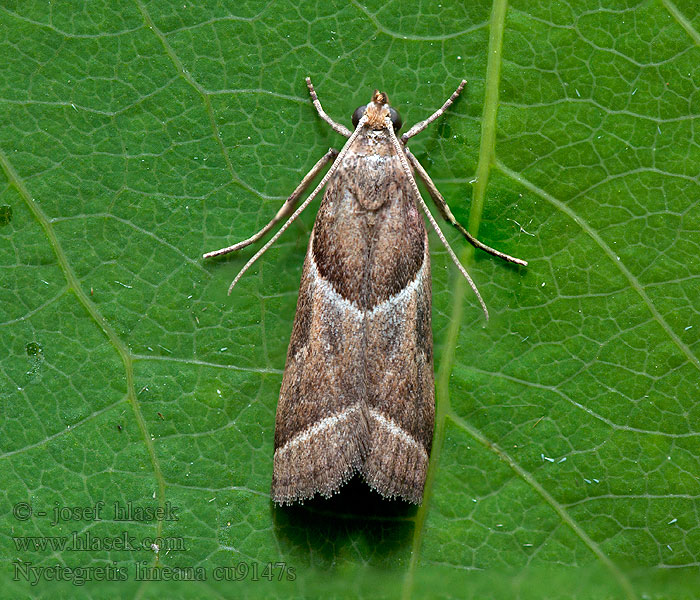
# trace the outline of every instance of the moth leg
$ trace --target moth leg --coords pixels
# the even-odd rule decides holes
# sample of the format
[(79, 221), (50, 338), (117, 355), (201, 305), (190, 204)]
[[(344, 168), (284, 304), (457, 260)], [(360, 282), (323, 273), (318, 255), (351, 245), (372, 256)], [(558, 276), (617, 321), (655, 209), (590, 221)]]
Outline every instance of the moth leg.
[(249, 238), (227, 247), (204, 254), (202, 258), (209, 258), (229, 253), (245, 247), (259, 240), (278, 223), (291, 215), (299, 199), (313, 180), (328, 163), (334, 161), (338, 154), (337, 150), (331, 148), (312, 168), (306, 175), (294, 191), (287, 199), (276, 215), (258, 232)]
[(447, 204), (432, 180), (420, 163), (407, 147), (405, 149), (406, 153), (417, 174), (425, 184), (430, 195), (444, 219), (456, 228), (473, 246), (502, 259), (514, 263), (527, 266), (527, 261), (513, 257), (490, 247), (486, 245), (473, 236), (456, 220)]
[(339, 124), (332, 120), (323, 109), (315, 91), (314, 87), (309, 76), (305, 80), (313, 103), (320, 117), (330, 125), (335, 131), (344, 136), (349, 138), (352, 133), (351, 131), (341, 124)]
[(405, 145), (400, 142), (394, 131), (391, 119), (387, 116), (385, 119), (385, 125), (400, 161), (405, 174), (414, 193), (416, 201), (423, 210), (427, 218), (441, 242), (447, 251), (454, 264), (467, 281), (475, 294), (488, 321), (489, 316), (488, 310), (472, 278), (458, 259), (431, 213), (421, 195), (409, 164), (405, 150)]
[(401, 141), (405, 142), (412, 137), (424, 130), (431, 122), (440, 117), (457, 98), (460, 94), (466, 84), (466, 80), (462, 80), (456, 90), (444, 104), (442, 107), (425, 120), (417, 123), (401, 136)]
[[(336, 159), (321, 180), (314, 189), (304, 201), (292, 214), (285, 222), (279, 230), (248, 261), (235, 277), (229, 287), (228, 294), (230, 294), (236, 284), (247, 270), (268, 250), (305, 209), (315, 197), (320, 192), (342, 163), (349, 149), (362, 130), (368, 118), (365, 114), (359, 121), (356, 129), (350, 136), (339, 153), (337, 153)], [(404, 155), (403, 159), (406, 164), (406, 168), (409, 168)], [(395, 138), (396, 144), (399, 144), (398, 139)]]

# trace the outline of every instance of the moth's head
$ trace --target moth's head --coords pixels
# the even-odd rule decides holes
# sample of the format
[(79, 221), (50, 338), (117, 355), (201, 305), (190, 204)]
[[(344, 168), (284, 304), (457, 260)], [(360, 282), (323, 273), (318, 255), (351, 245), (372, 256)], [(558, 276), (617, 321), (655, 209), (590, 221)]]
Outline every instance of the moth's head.
[(377, 130), (385, 128), (385, 119), (388, 115), (391, 119), (395, 133), (399, 131), (402, 125), (402, 121), (398, 111), (389, 105), (388, 97), (386, 93), (375, 90), (371, 102), (365, 105), (359, 106), (354, 112), (352, 116), (352, 123), (355, 128), (362, 117), (366, 115), (368, 118), (366, 124), (373, 129)]

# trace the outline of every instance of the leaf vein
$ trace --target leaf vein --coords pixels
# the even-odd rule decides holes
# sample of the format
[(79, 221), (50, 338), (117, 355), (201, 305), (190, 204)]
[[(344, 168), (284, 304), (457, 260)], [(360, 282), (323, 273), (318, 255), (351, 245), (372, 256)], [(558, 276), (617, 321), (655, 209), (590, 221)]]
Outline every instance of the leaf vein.
[[(631, 288), (635, 290), (649, 310), (654, 319), (666, 334), (686, 357), (690, 363), (700, 370), (700, 361), (673, 330), (663, 317), (650, 298), (637, 278), (615, 254), (610, 247), (596, 231), (578, 214), (565, 203), (547, 192), (508, 167), (497, 158), (496, 166), (506, 175), (519, 183), (524, 187), (550, 203), (573, 220), (583, 231), (587, 233), (617, 267), (629, 283)], [(574, 198), (582, 195), (578, 194)]]

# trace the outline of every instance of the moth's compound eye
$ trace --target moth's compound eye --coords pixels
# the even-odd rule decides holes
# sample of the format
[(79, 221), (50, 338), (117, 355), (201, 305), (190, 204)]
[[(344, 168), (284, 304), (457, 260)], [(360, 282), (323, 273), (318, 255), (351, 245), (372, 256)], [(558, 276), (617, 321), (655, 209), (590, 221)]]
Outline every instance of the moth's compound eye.
[(401, 129), (402, 125), (402, 120), (398, 112), (394, 108), (390, 107), (389, 109), (390, 115), (391, 120), (393, 125), (394, 131), (397, 132)]
[(364, 113), (366, 109), (366, 105), (362, 105), (357, 108), (354, 112), (352, 116), (352, 121), (353, 127), (357, 127), (358, 124)]

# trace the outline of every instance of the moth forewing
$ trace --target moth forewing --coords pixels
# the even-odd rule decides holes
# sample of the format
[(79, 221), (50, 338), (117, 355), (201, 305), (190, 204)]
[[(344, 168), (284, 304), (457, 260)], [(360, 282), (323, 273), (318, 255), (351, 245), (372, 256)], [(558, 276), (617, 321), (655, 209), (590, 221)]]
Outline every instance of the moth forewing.
[[(328, 498), (356, 473), (383, 496), (420, 504), (426, 477), (434, 424), (434, 381), (431, 321), (431, 285), (428, 237), (419, 205), (488, 313), (472, 280), (456, 258), (420, 196), (409, 161), (424, 180), (442, 215), (460, 228), (425, 171), (404, 145), (406, 141), (443, 113), (464, 88), (464, 80), (443, 107), (398, 139), (401, 120), (383, 92), (375, 91), (370, 102), (353, 113), (354, 132), (334, 122), (323, 110), (311, 82), (306, 80), (317, 113), (337, 131), (349, 138), (339, 153), (332, 149), (307, 175), (272, 221), (250, 239), (204, 256), (214, 256), (236, 250), (261, 238), (276, 223), (289, 216), (278, 232), (246, 264), (230, 286), (262, 255), (325, 185), (325, 191), (310, 238), (303, 269), (296, 312), (276, 414), (271, 498), (280, 505), (305, 500), (319, 494)], [(299, 208), (293, 209), (307, 187), (328, 161), (334, 161), (325, 176)], [(515, 262), (525, 263), (482, 245), (463, 230), (468, 240), (486, 251)]]

